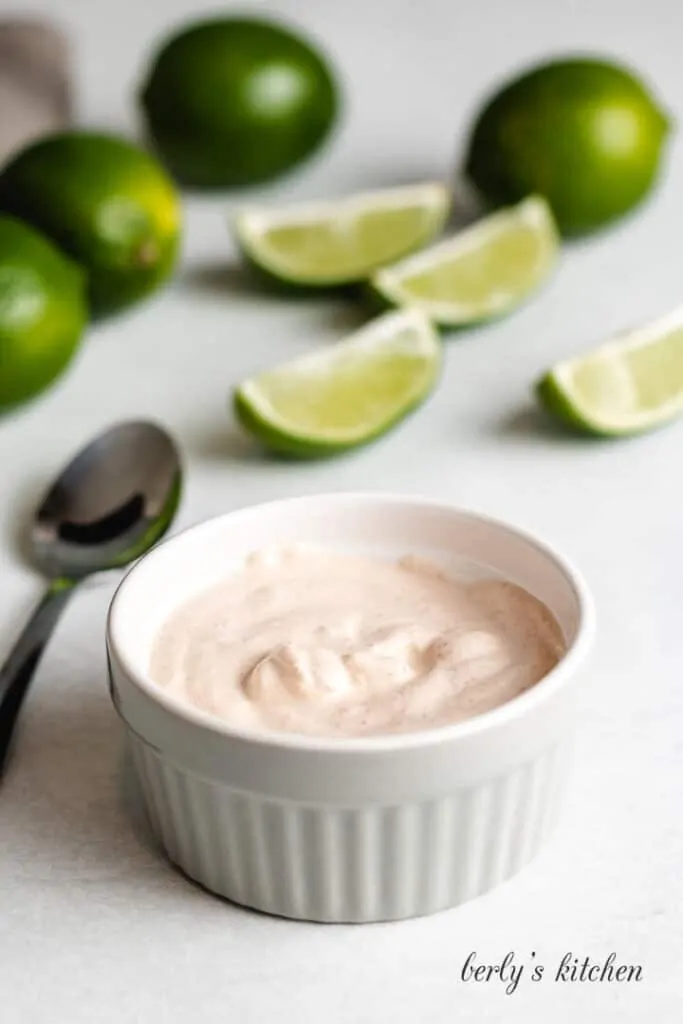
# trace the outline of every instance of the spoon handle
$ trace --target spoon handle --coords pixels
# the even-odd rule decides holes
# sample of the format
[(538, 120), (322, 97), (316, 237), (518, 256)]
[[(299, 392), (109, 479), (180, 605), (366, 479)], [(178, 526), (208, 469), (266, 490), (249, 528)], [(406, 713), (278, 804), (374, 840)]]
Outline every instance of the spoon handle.
[(61, 578), (52, 582), (42, 599), (37, 606), (6, 660), (0, 668), (0, 777), (4, 771), (16, 722), (25, 696), (34, 673), (61, 613), (73, 591), (76, 581)]

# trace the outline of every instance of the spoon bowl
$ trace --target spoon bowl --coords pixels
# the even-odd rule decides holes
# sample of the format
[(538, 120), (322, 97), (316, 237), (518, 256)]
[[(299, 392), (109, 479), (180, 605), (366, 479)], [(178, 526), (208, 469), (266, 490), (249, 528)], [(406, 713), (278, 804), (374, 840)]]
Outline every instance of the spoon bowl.
[(94, 439), (68, 463), (46, 494), (36, 514), (30, 534), (30, 548), (35, 565), (49, 581), (48, 589), (0, 670), (0, 774), (5, 765), (18, 714), (37, 665), (61, 613), (78, 582), (94, 573), (127, 566), (161, 538), (173, 521), (180, 499), (182, 474), (179, 453), (171, 437), (159, 425), (143, 421), (132, 421), (115, 425)]
[(176, 446), (166, 431), (152, 423), (141, 421), (117, 424), (96, 438), (75, 456), (46, 494), (38, 510), (30, 538), (33, 561), (49, 579), (64, 576), (75, 580), (99, 571), (128, 564), (154, 544), (166, 531), (175, 514), (180, 497), (181, 475), (180, 461)]

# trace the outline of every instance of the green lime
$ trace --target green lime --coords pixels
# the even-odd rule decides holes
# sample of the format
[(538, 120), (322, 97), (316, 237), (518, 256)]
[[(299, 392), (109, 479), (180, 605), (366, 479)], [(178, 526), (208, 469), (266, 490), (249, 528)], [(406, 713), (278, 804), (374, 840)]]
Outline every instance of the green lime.
[(0, 208), (34, 224), (88, 270), (91, 307), (96, 314), (115, 312), (148, 294), (169, 276), (176, 261), (180, 230), (180, 203), (174, 187), (158, 163), (140, 148), (116, 137), (82, 131), (54, 134), (28, 147), (10, 162), (0, 176)]
[(627, 333), (575, 360), (559, 363), (537, 383), (537, 394), (542, 404), (553, 414), (575, 428), (594, 434), (608, 436), (630, 435), (646, 431), (683, 415), (683, 306), (672, 313), (643, 328)]
[(76, 352), (87, 318), (84, 276), (82, 270), (35, 230), (12, 217), (0, 216), (0, 410), (27, 400), (46, 388), (64, 371)]
[(239, 216), (234, 227), (238, 242), (251, 261), (276, 279), (298, 285), (326, 287), (361, 281), (377, 268), (423, 246), (442, 229), (450, 209), (450, 198), (446, 187), (436, 182), (361, 194), (335, 200), (304, 203), (276, 209), (251, 209)]
[(185, 185), (202, 188), (246, 185), (271, 179), (299, 163), (321, 144), (335, 122), (338, 106), (338, 91), (330, 66), (313, 45), (286, 28), (266, 20), (241, 18), (223, 18), (191, 25), (164, 42), (154, 58), (141, 98), (151, 137), (171, 171)]
[(504, 315), (514, 309), (542, 284), (554, 266), (558, 250), (557, 232), (549, 209), (543, 198), (531, 197), (515, 207), (497, 212), (454, 236), (396, 264), (377, 271), (371, 279), (372, 290), (388, 305), (418, 307), (435, 322), (445, 326), (458, 326)]
[(234, 400), (236, 414), (244, 427), (267, 447), (279, 452), (303, 458), (330, 455), (359, 446), (386, 432), (424, 400), (437, 379), (441, 358), (441, 342), (429, 320), (416, 310), (387, 314), (371, 322), (346, 340), (245, 381), (236, 390)]
[(495, 204), (513, 203), (532, 193), (547, 197), (563, 235), (575, 235), (597, 229), (630, 211), (647, 196), (656, 179), (670, 121), (642, 82), (630, 70), (599, 59), (557, 60), (532, 69), (502, 88), (486, 105), (476, 120), (469, 147), (465, 171), (487, 200)]

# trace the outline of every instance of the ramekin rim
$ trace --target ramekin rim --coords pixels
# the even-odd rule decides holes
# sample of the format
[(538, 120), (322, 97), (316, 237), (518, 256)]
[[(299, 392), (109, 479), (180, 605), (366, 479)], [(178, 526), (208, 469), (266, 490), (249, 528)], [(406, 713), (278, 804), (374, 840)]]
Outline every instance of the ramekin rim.
[[(547, 700), (570, 679), (591, 648), (595, 632), (595, 610), (593, 598), (581, 572), (549, 543), (523, 528), (492, 515), (440, 499), (381, 491), (339, 491), (274, 499), (243, 506), (190, 525), (159, 543), (130, 568), (118, 585), (109, 606), (106, 623), (106, 641), (129, 679), (149, 698), (180, 720), (223, 737), (255, 745), (286, 750), (341, 754), (378, 754), (428, 747), (473, 737), (510, 723), (532, 711), (535, 706)], [(522, 694), (493, 709), (456, 723), (421, 730), (356, 737), (329, 737), (272, 730), (259, 732), (238, 728), (166, 691), (130, 662), (116, 637), (118, 608), (138, 568), (160, 550), (191, 533), (196, 533), (221, 521), (250, 515), (265, 508), (282, 508), (312, 502), (346, 501), (397, 504), (449, 512), (504, 530), (539, 550), (561, 571), (575, 595), (579, 610), (579, 626), (576, 636), (559, 662), (548, 674)]]

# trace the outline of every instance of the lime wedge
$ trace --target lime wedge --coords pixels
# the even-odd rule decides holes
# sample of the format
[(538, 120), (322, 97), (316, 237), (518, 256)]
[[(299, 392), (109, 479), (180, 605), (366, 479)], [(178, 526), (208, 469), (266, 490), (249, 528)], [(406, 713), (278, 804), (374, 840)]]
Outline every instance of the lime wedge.
[(516, 206), (494, 213), (457, 235), (395, 265), (379, 270), (371, 279), (372, 288), (390, 305), (409, 305), (419, 307), (436, 322), (445, 326), (456, 326), (503, 315), (516, 307), (546, 279), (556, 260), (558, 249), (557, 231), (548, 204), (539, 197), (530, 197)]
[(683, 415), (683, 306), (670, 314), (645, 327), (620, 336), (583, 357), (556, 365), (537, 383), (537, 394), (543, 405), (552, 413), (576, 428), (595, 434), (607, 436), (620, 436), (644, 432)]
[(384, 315), (374, 320), (344, 341), (247, 380), (237, 388), (234, 397), (235, 412), (244, 427), (269, 449), (300, 457), (315, 457), (337, 453), (363, 444), (381, 435), (422, 402), (434, 385), (440, 368), (441, 342), (430, 321), (420, 311), (413, 310)]
[(243, 212), (235, 221), (235, 234), (241, 249), (253, 263), (278, 280), (309, 287), (328, 287), (356, 282), (366, 278), (379, 267), (396, 260), (430, 242), (443, 227), (449, 213), (450, 199), (448, 191), (442, 183), (427, 183), (411, 186), (358, 194), (340, 199), (292, 205), (278, 209), (254, 209)]

